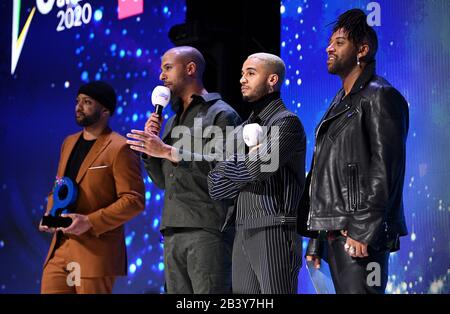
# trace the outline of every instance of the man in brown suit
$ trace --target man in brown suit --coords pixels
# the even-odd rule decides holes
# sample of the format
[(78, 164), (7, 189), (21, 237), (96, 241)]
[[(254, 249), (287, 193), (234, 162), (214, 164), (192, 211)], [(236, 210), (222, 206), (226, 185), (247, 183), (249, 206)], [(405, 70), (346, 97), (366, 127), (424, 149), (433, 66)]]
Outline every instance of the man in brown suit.
[[(109, 118), (114, 112), (116, 101), (116, 95), (112, 87), (105, 82), (95, 81), (80, 87), (76, 101), (76, 123), (83, 127), (82, 131), (67, 137), (62, 146), (57, 177), (68, 176), (78, 185), (78, 197), (71, 214), (66, 215), (72, 219), (72, 224), (66, 228), (50, 228), (40, 224), (39, 230), (54, 233), (53, 239), (44, 265), (41, 289), (41, 293), (111, 293), (116, 276), (123, 276), (127, 274), (127, 263), (123, 224), (144, 210), (144, 186), (141, 174), (139, 157), (126, 145), (126, 139), (108, 127)], [(52, 207), (53, 197), (51, 192), (48, 198), (47, 215)]]

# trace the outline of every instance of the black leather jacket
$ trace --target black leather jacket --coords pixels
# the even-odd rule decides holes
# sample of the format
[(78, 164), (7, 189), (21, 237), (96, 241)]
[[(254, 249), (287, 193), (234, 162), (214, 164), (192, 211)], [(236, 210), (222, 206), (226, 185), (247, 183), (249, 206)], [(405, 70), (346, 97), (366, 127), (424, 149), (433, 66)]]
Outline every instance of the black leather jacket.
[[(367, 65), (350, 92), (339, 105), (336, 110), (331, 111), (331, 105), (316, 129), (316, 141), (311, 169), (308, 176), (302, 198), (298, 224), (300, 234), (312, 237), (316, 236), (310, 231), (331, 230), (348, 230), (348, 237), (377, 247), (393, 235), (402, 236), (407, 234), (403, 206), (402, 195), (405, 171), (405, 147), (409, 122), (408, 106), (403, 96), (384, 79), (375, 74), (375, 62)], [(336, 97), (341, 96), (341, 91)]]

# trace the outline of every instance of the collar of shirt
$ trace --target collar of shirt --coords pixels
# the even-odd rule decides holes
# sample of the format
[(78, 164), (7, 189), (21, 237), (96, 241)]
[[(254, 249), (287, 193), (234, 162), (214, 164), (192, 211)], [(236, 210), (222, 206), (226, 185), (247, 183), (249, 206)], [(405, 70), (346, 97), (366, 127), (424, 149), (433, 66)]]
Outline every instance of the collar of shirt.
[[(201, 95), (193, 94), (191, 97), (191, 101), (188, 107), (194, 106), (202, 103), (206, 103), (206, 104), (214, 102), (217, 100), (221, 99), (221, 95), (218, 93), (206, 93), (208, 94)], [(180, 116), (183, 110), (183, 107), (181, 98), (177, 97), (172, 103), (172, 107), (173, 111), (177, 113)]]

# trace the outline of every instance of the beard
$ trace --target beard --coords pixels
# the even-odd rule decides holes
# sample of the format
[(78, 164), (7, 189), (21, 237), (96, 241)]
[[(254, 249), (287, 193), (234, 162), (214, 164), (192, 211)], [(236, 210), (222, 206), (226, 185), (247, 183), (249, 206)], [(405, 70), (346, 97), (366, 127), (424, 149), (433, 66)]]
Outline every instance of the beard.
[(250, 94), (246, 95), (243, 95), (243, 101), (248, 102), (254, 102), (258, 100), (263, 96), (269, 93), (269, 86), (265, 84), (263, 85), (259, 85), (254, 87)]
[(86, 115), (82, 113), (80, 117), (74, 117), (76, 118), (76, 122), (79, 126), (84, 127), (88, 127), (96, 123), (100, 120), (101, 115), (101, 111), (99, 110), (97, 111), (96, 111), (90, 115)]
[(353, 69), (353, 67), (357, 64), (356, 57), (350, 56), (343, 58), (335, 56), (335, 60), (329, 65), (327, 65), (328, 72), (331, 74), (342, 75), (344, 75)]

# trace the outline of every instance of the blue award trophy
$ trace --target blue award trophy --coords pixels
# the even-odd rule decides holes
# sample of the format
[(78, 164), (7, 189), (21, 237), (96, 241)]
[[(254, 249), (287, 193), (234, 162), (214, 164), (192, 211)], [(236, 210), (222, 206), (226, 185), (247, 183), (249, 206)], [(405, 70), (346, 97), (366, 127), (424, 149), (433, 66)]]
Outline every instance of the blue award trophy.
[(61, 217), (61, 214), (65, 214), (69, 212), (68, 207), (74, 203), (77, 199), (78, 193), (78, 189), (76, 185), (69, 177), (57, 178), (53, 190), (53, 206), (50, 211), (49, 215), (44, 215), (42, 221), (42, 225), (50, 227), (63, 227), (65, 228), (71, 225), (72, 221), (71, 217)]

